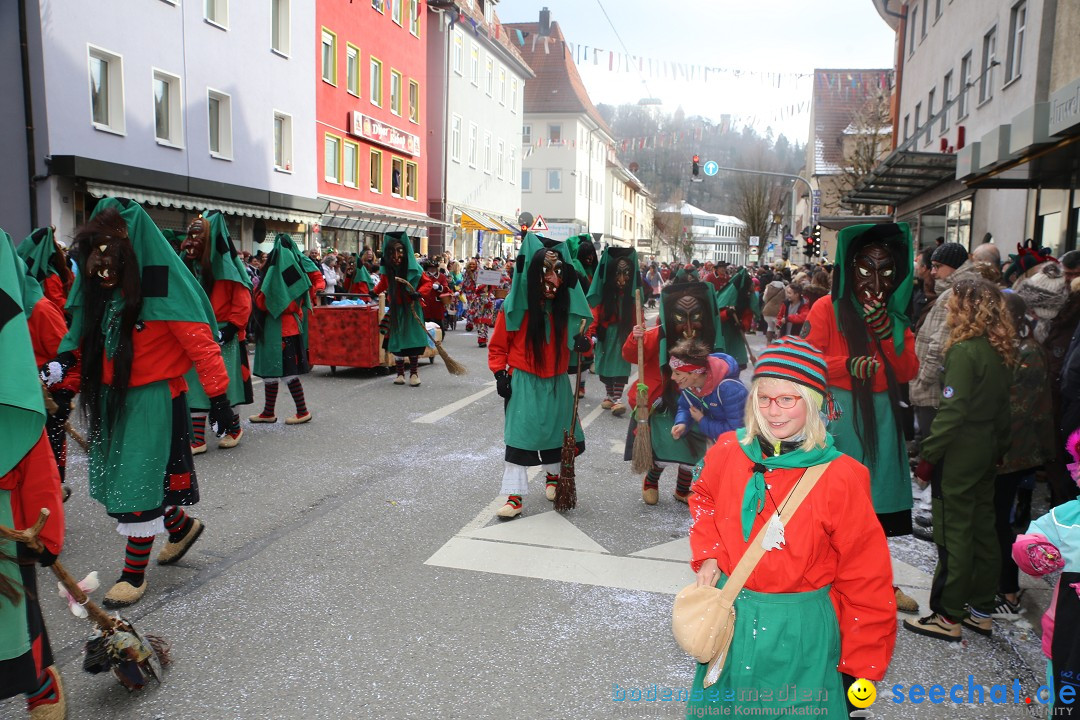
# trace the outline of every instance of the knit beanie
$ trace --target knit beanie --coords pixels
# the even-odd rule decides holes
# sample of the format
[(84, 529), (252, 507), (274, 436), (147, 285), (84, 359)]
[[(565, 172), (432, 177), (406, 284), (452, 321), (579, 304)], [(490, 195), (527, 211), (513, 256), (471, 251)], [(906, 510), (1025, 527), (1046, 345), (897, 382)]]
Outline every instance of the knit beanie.
[(1054, 262), (1045, 262), (1029, 276), (1018, 281), (1013, 287), (1014, 291), (1023, 299), (1032, 313), (1041, 320), (1052, 320), (1064, 305), (1068, 297), (1068, 292), (1060, 265)]
[(785, 336), (768, 345), (759, 356), (754, 368), (753, 380), (766, 377), (784, 380), (803, 385), (823, 395), (827, 395), (827, 366), (821, 351), (801, 338), (794, 336)]
[(959, 268), (968, 258), (968, 252), (961, 244), (952, 242), (947, 242), (936, 248), (931, 257), (931, 262), (936, 262), (950, 267), (954, 269)]

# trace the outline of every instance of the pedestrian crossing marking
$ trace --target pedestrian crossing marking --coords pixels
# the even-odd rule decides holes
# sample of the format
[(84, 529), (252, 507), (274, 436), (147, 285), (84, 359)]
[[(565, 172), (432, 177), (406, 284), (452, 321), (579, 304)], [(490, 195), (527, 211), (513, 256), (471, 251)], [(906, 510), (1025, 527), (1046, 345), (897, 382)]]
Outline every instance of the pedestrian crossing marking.
[(689, 537), (683, 537), (663, 544), (643, 549), (630, 554), (631, 557), (640, 557), (684, 562), (688, 563), (690, 559), (691, 555), (689, 544)]
[(549, 547), (604, 553), (610, 552), (554, 510), (539, 514), (521, 517), (514, 520), (459, 534), (475, 538)]

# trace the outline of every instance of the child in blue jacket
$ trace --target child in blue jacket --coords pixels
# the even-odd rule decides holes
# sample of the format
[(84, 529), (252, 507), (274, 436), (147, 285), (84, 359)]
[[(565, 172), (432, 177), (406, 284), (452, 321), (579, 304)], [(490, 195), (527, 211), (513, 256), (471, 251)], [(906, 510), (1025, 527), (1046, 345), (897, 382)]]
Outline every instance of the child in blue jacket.
[(673, 439), (678, 439), (696, 424), (699, 432), (714, 441), (723, 433), (743, 427), (748, 390), (738, 378), (740, 372), (737, 361), (731, 356), (724, 353), (709, 354), (709, 348), (698, 339), (680, 341), (668, 354), (672, 380), (679, 386), (680, 392), (672, 433)]

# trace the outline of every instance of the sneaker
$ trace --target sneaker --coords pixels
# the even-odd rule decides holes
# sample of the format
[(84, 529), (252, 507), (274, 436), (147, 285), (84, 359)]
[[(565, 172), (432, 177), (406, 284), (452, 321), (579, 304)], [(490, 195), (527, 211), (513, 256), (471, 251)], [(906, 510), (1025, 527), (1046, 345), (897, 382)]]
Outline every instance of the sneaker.
[(481, 348), (486, 348), (487, 346), (487, 341), (485, 340), (479, 340), (478, 343), (478, 347)]
[(647, 486), (642, 488), (642, 499), (645, 504), (650, 505), (658, 505), (658, 487), (649, 487)]
[(295, 415), (288, 417), (285, 421), (286, 424), (291, 425), (303, 424), (308, 422), (313, 418), (310, 411), (302, 415)]
[(186, 534), (177, 543), (169, 540), (159, 554), (157, 560), (158, 565), (166, 565), (178, 562), (199, 538), (205, 529), (204, 523), (197, 518), (192, 518), (192, 524)]
[(616, 417), (620, 417), (624, 415), (626, 411), (627, 406), (620, 402), (615, 402), (611, 408), (612, 415)]
[(52, 665), (45, 670), (52, 676), (57, 697), (54, 701), (43, 701), (28, 711), (28, 717), (32, 720), (63, 720), (66, 716), (66, 697), (60, 675), (56, 667)]
[(897, 587), (895, 590), (895, 598), (897, 610), (909, 614), (916, 614), (919, 610), (918, 602), (913, 598), (909, 596)]
[(127, 581), (123, 580), (118, 581), (105, 595), (103, 601), (103, 605), (108, 608), (115, 608), (126, 607), (134, 604), (139, 601), (146, 591), (148, 584), (144, 578), (143, 582), (138, 586), (133, 585)]
[(689, 492), (684, 494), (677, 490), (673, 492), (673, 496), (676, 500), (685, 504), (688, 504)]
[(961, 627), (959, 623), (950, 623), (936, 613), (914, 620), (906, 620), (902, 623), (904, 628), (917, 634), (951, 642), (959, 642), (961, 638)]
[(405, 376), (402, 374), (397, 376), (393, 382), (393, 384), (398, 385), (405, 385)]
[(517, 506), (509, 502), (506, 503), (494, 513), (499, 520), (508, 520), (518, 517), (522, 512), (522, 506)]
[(605, 398), (601, 403), (601, 407), (604, 409), (612, 409), (615, 403), (609, 398)]
[(1015, 604), (1009, 601), (1001, 594), (997, 595), (995, 601), (995, 608), (991, 615), (993, 618), (1007, 620), (1015, 620), (1019, 618), (1022, 611), (1019, 601), (1019, 597), (1023, 591), (1018, 594), (1018, 602)]
[(200, 444), (194, 445), (196, 444), (191, 445), (191, 452), (192, 456), (202, 454), (207, 452), (207, 445), (205, 442)]
[(916, 515), (914, 518), (915, 523), (920, 526), (926, 528), (932, 528), (932, 517), (925, 515)]
[(243, 431), (241, 427), (236, 433), (237, 434), (228, 433), (219, 440), (218, 447), (224, 449), (236, 447), (239, 443), (243, 435)]
[(416, 373), (410, 375), (409, 382), (410, 387), (417, 387), (421, 385), (421, 381)]
[(254, 423), (276, 423), (277, 420), (276, 415), (267, 416), (260, 413), (261, 414), (253, 415), (249, 416), (249, 422)]
[(992, 629), (993, 625), (991, 617), (983, 617), (967, 616), (960, 622), (963, 626), (981, 635), (988, 637), (992, 635)]
[(555, 500), (558, 484), (559, 483), (547, 483), (545, 487), (545, 495), (547, 500), (551, 501)]

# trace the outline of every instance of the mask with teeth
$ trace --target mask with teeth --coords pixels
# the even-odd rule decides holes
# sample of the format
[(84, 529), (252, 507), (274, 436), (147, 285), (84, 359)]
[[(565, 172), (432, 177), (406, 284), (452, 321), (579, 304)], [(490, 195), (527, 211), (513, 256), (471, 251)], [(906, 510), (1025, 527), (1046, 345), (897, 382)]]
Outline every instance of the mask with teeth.
[(698, 337), (702, 332), (704, 316), (704, 310), (698, 298), (690, 295), (685, 295), (677, 299), (671, 315), (674, 326), (673, 337), (687, 339)]
[(186, 235), (180, 246), (183, 259), (189, 262), (202, 261), (204, 250), (209, 245), (209, 225), (204, 218), (200, 216), (195, 219), (189, 224)]
[(617, 290), (621, 293), (626, 290), (630, 283), (632, 271), (632, 266), (629, 260), (621, 258), (616, 262), (615, 273), (615, 281)]
[(125, 246), (130, 250), (130, 242), (128, 238), (126, 228), (120, 229), (116, 229), (99, 233), (93, 241), (87, 263), (87, 273), (89, 277), (96, 279), (102, 288), (109, 290), (116, 288), (121, 282), (125, 268), (123, 259)]
[(561, 284), (562, 261), (557, 253), (549, 250), (544, 255), (542, 280), (543, 284), (543, 294), (546, 299), (553, 299), (556, 295)]
[(895, 260), (891, 252), (882, 244), (876, 242), (867, 245), (858, 251), (853, 262), (854, 269), (852, 285), (856, 302), (860, 305), (885, 305), (896, 286), (896, 273)]

